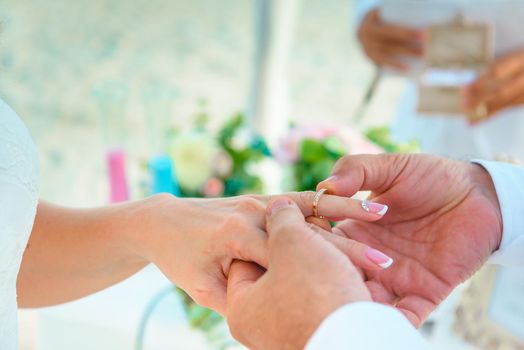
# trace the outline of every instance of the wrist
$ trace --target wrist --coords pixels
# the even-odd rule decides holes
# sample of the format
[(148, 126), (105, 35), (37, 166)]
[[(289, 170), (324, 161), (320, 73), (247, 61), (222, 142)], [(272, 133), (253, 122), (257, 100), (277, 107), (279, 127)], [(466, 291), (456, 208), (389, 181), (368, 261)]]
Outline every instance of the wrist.
[(490, 240), (492, 249), (491, 253), (498, 249), (502, 240), (503, 224), (502, 215), (500, 206), (495, 186), (492, 178), (488, 171), (480, 164), (471, 164), (469, 173), (474, 189), (487, 199), (491, 205), (493, 214), (494, 225), (497, 229), (490, 232)]
[[(160, 194), (146, 198), (142, 200), (128, 203), (123, 205), (120, 216), (122, 225), (125, 229), (122, 230), (123, 240), (130, 251), (138, 257), (148, 262), (154, 262), (155, 253), (158, 249), (158, 247), (163, 245), (163, 238), (165, 230), (167, 216), (169, 216), (169, 222), (176, 221), (175, 217), (181, 213), (177, 208), (181, 201), (174, 196), (167, 194)], [(177, 227), (169, 227), (171, 239), (179, 235), (176, 233)]]

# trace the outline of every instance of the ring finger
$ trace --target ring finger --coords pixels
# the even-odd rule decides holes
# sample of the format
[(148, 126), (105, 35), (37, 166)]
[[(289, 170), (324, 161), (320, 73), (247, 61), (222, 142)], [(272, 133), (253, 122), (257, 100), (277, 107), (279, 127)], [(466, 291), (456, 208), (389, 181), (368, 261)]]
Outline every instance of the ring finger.
[[(345, 219), (354, 219), (364, 221), (376, 221), (382, 218), (388, 210), (388, 206), (384, 204), (368, 201), (361, 201), (356, 199), (326, 194), (324, 194), (318, 199), (317, 208), (317, 215), (333, 221), (339, 221)], [(288, 193), (287, 196), (294, 200), (301, 209), (305, 217), (313, 216), (313, 204), (316, 192), (306, 191), (307, 192)]]

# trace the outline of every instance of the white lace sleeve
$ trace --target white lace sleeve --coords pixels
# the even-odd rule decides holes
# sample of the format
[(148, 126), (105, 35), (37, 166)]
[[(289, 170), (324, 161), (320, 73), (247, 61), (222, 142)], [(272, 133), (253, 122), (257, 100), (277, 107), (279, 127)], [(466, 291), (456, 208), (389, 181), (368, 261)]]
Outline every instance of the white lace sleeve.
[(0, 100), (0, 350), (17, 350), (17, 320), (16, 281), (21, 261), (34, 221), (38, 199), (38, 164), (36, 151), (29, 135), (22, 122), (8, 105)]

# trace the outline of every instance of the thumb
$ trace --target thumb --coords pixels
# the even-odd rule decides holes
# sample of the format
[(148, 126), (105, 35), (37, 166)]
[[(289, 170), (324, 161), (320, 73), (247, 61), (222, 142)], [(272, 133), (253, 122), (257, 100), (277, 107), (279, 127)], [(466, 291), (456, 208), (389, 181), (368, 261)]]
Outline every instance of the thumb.
[(238, 305), (238, 301), (242, 299), (245, 294), (265, 272), (261, 267), (254, 263), (238, 260), (234, 260), (230, 267), (227, 284), (227, 305), (228, 313), (232, 306)]
[(393, 183), (398, 176), (404, 169), (410, 156), (406, 154), (382, 154), (378, 155), (366, 155), (346, 156), (340, 159), (335, 165), (329, 178), (321, 182), (317, 186), (317, 190), (324, 188), (330, 193), (341, 196), (346, 196), (350, 197), (359, 191), (372, 191), (377, 193), (381, 193), (387, 190)]
[[(266, 229), (269, 237), (268, 242), (270, 253), (278, 247), (289, 247), (296, 248), (295, 242), (297, 244), (304, 240), (305, 235), (314, 233), (308, 227), (304, 215), (295, 203), (287, 197), (277, 197), (269, 202), (267, 210)], [(291, 245), (284, 243), (294, 243)]]

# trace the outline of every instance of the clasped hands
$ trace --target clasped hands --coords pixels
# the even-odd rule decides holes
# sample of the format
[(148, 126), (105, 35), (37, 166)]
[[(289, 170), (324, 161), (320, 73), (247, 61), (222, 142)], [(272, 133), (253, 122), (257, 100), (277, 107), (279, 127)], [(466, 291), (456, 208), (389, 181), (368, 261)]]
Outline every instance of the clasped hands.
[[(494, 185), (488, 173), (479, 165), (424, 155), (363, 155), (345, 157), (337, 163), (330, 178), (319, 184), (319, 188), (326, 188), (332, 195), (323, 195), (318, 205), (319, 214), (338, 223), (332, 230), (325, 220), (311, 219), (313, 193), (294, 193), (276, 197), (244, 197), (210, 200), (190, 200), (182, 206), (168, 197), (160, 197), (156, 203), (165, 209), (180, 210), (191, 220), (180, 225), (174, 242), (166, 245), (167, 240), (147, 240), (143, 245), (161, 244), (145, 250), (154, 252), (150, 258), (163, 272), (201, 304), (226, 314), (233, 336), (249, 347), (259, 349), (302, 348), (325, 317), (340, 306), (357, 301), (373, 301), (390, 305), (404, 314), (414, 326), (419, 326), (452, 289), (472, 275), (500, 245), (502, 231), (502, 220)], [(368, 212), (361, 205), (360, 201), (348, 198), (360, 190), (371, 191), (370, 202), (386, 204), (390, 208), (385, 215), (379, 204)], [(165, 220), (151, 220), (151, 225), (166, 225)], [(394, 264), (384, 270), (388, 257), (392, 257)], [(184, 247), (181, 253), (173, 254), (173, 246)], [(165, 228), (150, 227), (152, 231), (167, 232)], [(169, 210), (160, 210), (164, 215), (169, 216)], [(183, 232), (199, 232), (190, 235)]]

